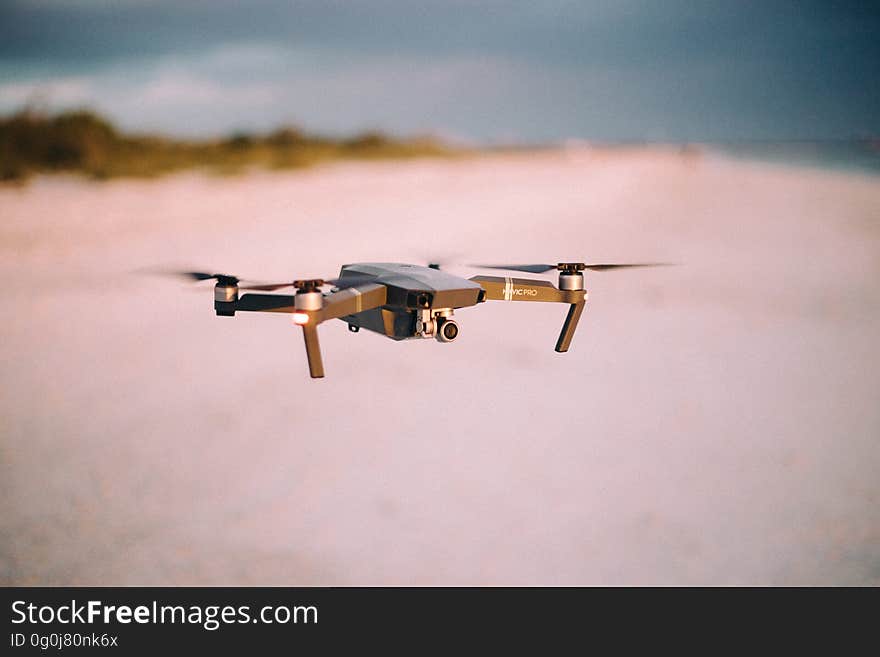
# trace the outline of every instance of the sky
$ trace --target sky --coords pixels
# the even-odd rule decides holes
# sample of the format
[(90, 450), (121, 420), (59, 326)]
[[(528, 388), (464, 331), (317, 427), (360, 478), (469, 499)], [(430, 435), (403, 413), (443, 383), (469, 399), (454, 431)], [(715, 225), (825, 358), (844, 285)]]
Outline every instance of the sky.
[(0, 0), (0, 113), (30, 105), (45, 108), (88, 107), (101, 111), (127, 129), (196, 136), (267, 130), (286, 123), (333, 135), (376, 129), (399, 134), (432, 133), (449, 138), (488, 143), (537, 143), (569, 139), (687, 141), (770, 139), (822, 139), (880, 135), (880, 2), (705, 0), (460, 1), (376, 0), (233, 0)]

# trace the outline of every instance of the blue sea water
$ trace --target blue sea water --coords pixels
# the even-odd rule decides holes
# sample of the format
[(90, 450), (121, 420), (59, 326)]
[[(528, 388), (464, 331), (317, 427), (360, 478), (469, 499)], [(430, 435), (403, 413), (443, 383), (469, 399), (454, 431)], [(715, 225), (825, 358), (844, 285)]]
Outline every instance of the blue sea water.
[(853, 139), (848, 140), (798, 141), (761, 141), (712, 144), (712, 147), (728, 155), (740, 158), (794, 165), (840, 170), (857, 171), (876, 175), (880, 175), (880, 139)]

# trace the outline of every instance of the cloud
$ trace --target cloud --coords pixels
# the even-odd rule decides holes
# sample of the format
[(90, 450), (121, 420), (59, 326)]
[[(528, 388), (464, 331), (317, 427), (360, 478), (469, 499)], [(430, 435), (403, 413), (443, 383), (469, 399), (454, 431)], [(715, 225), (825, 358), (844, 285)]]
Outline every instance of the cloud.
[(145, 111), (152, 111), (158, 114), (186, 106), (213, 107), (231, 107), (266, 104), (275, 100), (277, 90), (273, 85), (261, 84), (251, 84), (237, 85), (234, 90), (212, 79), (198, 77), (184, 71), (178, 72), (161, 72), (144, 84), (134, 89), (124, 97), (118, 97), (111, 101), (116, 108), (124, 107), (131, 111), (138, 107)]
[(183, 134), (211, 134), (247, 124), (249, 113), (279, 103), (284, 81), (265, 74), (266, 69), (254, 76), (268, 62), (269, 50), (236, 45), (227, 49), (221, 48), (193, 57), (168, 57), (120, 63), (105, 67), (89, 75), (63, 75), (0, 83), (0, 111), (13, 111), (27, 105), (36, 104), (54, 110), (87, 106), (108, 114), (122, 125), (136, 129), (154, 129)]
[[(9, 111), (36, 97), (51, 108), (88, 105), (111, 115), (124, 126), (194, 135), (214, 134), (242, 128), (267, 129), (282, 123), (297, 123), (311, 129), (337, 133), (376, 128), (407, 133), (437, 131), (462, 137), (512, 135), (517, 132), (508, 120), (529, 104), (521, 86), (524, 76), (535, 84), (546, 74), (505, 58), (485, 56), (461, 56), (436, 60), (428, 57), (404, 59), (379, 55), (357, 57), (315, 49), (263, 44), (231, 44), (187, 57), (164, 57), (111, 66), (90, 76), (78, 75), (0, 84), (0, 108)], [(508, 105), (505, 114), (485, 110), (499, 102)]]
[(7, 111), (13, 110), (28, 105), (52, 104), (65, 106), (76, 105), (90, 102), (94, 98), (93, 82), (91, 78), (83, 76), (57, 78), (49, 80), (34, 80), (0, 83), (0, 109)]

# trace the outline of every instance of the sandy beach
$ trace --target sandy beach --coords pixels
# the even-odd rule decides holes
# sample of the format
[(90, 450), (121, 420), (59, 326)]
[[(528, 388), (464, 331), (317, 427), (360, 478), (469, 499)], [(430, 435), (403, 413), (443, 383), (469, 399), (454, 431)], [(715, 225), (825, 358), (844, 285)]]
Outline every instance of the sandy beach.
[[(0, 348), (0, 585), (324, 584), (880, 584), (880, 177), (730, 160), (673, 151), (572, 149), (453, 160), (339, 164), (293, 173), (260, 172), (228, 178), (189, 173), (152, 181), (87, 182), (67, 177), (39, 177), (25, 187), (0, 187), (0, 264), (6, 299)], [(142, 272), (166, 268), (220, 270), (264, 280), (333, 275), (344, 262), (546, 262), (669, 260), (679, 267), (590, 274), (590, 300), (569, 354), (552, 351), (566, 308), (501, 302), (457, 312), (462, 337), (448, 346), (429, 340), (398, 343), (334, 322), (320, 328), (327, 379), (309, 380), (300, 331), (284, 316), (245, 313), (233, 319), (214, 317), (212, 289)], [(453, 263), (448, 271), (469, 276), (479, 272)]]

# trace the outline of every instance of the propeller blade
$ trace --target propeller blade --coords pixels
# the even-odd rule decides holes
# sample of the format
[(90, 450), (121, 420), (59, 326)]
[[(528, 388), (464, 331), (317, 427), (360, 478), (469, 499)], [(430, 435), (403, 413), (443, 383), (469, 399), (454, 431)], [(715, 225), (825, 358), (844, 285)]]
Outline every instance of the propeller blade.
[[(328, 285), (342, 289), (353, 287), (374, 281), (375, 277), (370, 275), (356, 275), (352, 276), (345, 276), (340, 278), (316, 279), (321, 281), (323, 285)], [(287, 282), (271, 283), (241, 286), (240, 289), (245, 290), (272, 291), (288, 287), (294, 287), (293, 282)]]
[(239, 286), (239, 289), (246, 290), (272, 291), (292, 286), (292, 282), (287, 282), (283, 283), (279, 283), (259, 284), (253, 285)]
[(179, 275), (190, 278), (197, 281), (206, 280), (210, 279), (215, 278), (215, 275), (202, 272), (179, 272)]
[(585, 268), (595, 271), (604, 271), (613, 269), (626, 268), (651, 267), (672, 266), (672, 263), (636, 263), (618, 264), (594, 264), (586, 265)]
[(205, 272), (188, 271), (186, 272), (171, 272), (175, 275), (190, 279), (190, 280), (199, 281), (214, 279), (225, 283), (234, 285), (238, 283), (239, 278), (235, 276), (226, 274), (218, 273), (213, 274)]
[[(525, 272), (536, 274), (544, 273), (558, 268), (558, 264), (525, 264), (499, 265), (472, 265), (470, 266), (491, 269), (496, 269)], [(615, 263), (611, 264), (587, 264), (583, 265), (584, 268), (594, 271), (605, 271), (613, 269), (644, 267), (670, 266), (673, 263)]]
[(375, 276), (364, 274), (360, 274), (331, 279), (325, 279), (325, 283), (341, 290), (366, 284), (375, 282)]
[(527, 264), (497, 265), (475, 264), (469, 266), (490, 269), (496, 269), (516, 271), (538, 274), (557, 269), (557, 264)]

